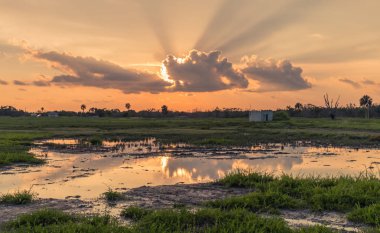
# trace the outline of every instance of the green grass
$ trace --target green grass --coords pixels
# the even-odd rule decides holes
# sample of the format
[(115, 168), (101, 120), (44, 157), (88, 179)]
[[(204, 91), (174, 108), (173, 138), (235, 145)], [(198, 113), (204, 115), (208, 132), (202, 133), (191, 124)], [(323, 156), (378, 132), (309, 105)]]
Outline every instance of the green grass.
[(152, 212), (146, 209), (140, 208), (134, 206), (130, 206), (122, 210), (121, 214), (120, 215), (125, 218), (134, 220), (135, 221), (140, 220), (147, 215), (151, 213)]
[(306, 206), (303, 201), (293, 198), (286, 194), (280, 192), (270, 191), (263, 192), (254, 192), (246, 195), (228, 198), (226, 199), (213, 201), (205, 204), (210, 207), (219, 208), (223, 210), (229, 210), (239, 208), (243, 208), (255, 212), (260, 213), (264, 212), (273, 214), (277, 214), (279, 209), (300, 209)]
[(2, 227), (1, 232), (24, 233), (24, 232), (45, 233), (93, 233), (97, 232), (102, 233), (102, 232), (107, 233), (118, 232), (123, 233), (128, 232), (132, 232), (131, 230), (118, 224), (116, 220), (107, 215), (101, 216), (84, 216), (65, 213), (59, 210), (45, 209), (28, 214), (21, 215), (16, 219), (7, 223)]
[(335, 120), (325, 119), (313, 119), (293, 118), (286, 120), (269, 122), (249, 123), (246, 118), (224, 118), (186, 119), (172, 118), (158, 119), (136, 118), (96, 118), (74, 117), (44, 118), (22, 117), (13, 118), (9, 117), (0, 117), (0, 166), (15, 163), (41, 163), (42, 161), (33, 157), (27, 153), (33, 141), (40, 138), (63, 137), (69, 137), (82, 138), (94, 145), (100, 145), (103, 139), (138, 140), (153, 137), (164, 143), (171, 143), (182, 142), (200, 146), (248, 146), (263, 143), (290, 143), (298, 141), (309, 141), (318, 145), (328, 145), (358, 147), (378, 147), (380, 140), (380, 119), (373, 119), (369, 120), (361, 119), (343, 118)]
[(0, 133), (0, 166), (9, 165), (9, 164), (18, 163), (39, 164), (43, 163), (43, 160), (36, 158), (32, 155), (28, 153), (31, 146), (32, 141), (47, 136), (47, 134), (43, 133), (18, 132), (9, 131), (4, 131)]
[(0, 166), (3, 165), (8, 165), (16, 163), (38, 164), (43, 164), (43, 160), (37, 158), (25, 151), (13, 151), (11, 152), (0, 152)]
[(14, 193), (4, 194), (0, 195), (0, 204), (13, 204), (18, 205), (27, 204), (32, 202), (36, 196), (36, 194), (32, 193), (31, 190), (25, 190), (21, 191), (18, 191)]
[(122, 193), (115, 191), (110, 188), (109, 188), (107, 192), (103, 193), (103, 195), (106, 201), (111, 202), (120, 201), (118, 200), (122, 200), (124, 199), (124, 195), (123, 197)]
[(109, 233), (114, 232), (126, 232), (135, 233), (139, 232), (154, 233), (187, 232), (189, 233), (204, 232), (209, 233), (213, 232), (246, 233), (276, 232), (287, 233), (330, 233), (334, 231), (319, 226), (300, 229), (292, 229), (282, 220), (278, 218), (262, 217), (242, 209), (238, 209), (224, 212), (217, 209), (203, 209), (196, 211), (191, 211), (183, 209), (179, 210), (162, 210), (150, 211), (142, 217), (136, 218), (136, 221), (131, 225), (121, 225), (114, 219), (107, 215), (101, 216), (88, 216), (69, 214), (56, 210), (51, 210), (42, 210), (29, 214), (25, 214), (10, 222), (6, 223), (3, 227), (2, 232), (31, 232), (38, 233), (47, 232), (52, 233), (63, 232), (68, 233), (81, 232), (105, 232)]
[(322, 178), (320, 177), (296, 177), (285, 175), (277, 177), (266, 174), (254, 173), (242, 171), (237, 171), (228, 175), (224, 178), (218, 181), (221, 184), (230, 187), (251, 188), (254, 192), (249, 194), (215, 201), (207, 203), (208, 206), (225, 210), (229, 210), (239, 208), (243, 208), (251, 211), (260, 212), (269, 212), (273, 213), (281, 209), (310, 209), (316, 211), (338, 211), (346, 213), (352, 211), (349, 215), (354, 219), (360, 220), (359, 215), (362, 215), (362, 222), (367, 223), (370, 216), (379, 213), (378, 204), (380, 204), (380, 180), (373, 174), (366, 174), (356, 177), (347, 176)]
[(376, 204), (375, 204), (362, 208), (358, 207), (353, 210), (353, 211), (349, 213), (348, 218), (351, 221), (355, 222), (364, 223), (380, 227), (380, 203)]

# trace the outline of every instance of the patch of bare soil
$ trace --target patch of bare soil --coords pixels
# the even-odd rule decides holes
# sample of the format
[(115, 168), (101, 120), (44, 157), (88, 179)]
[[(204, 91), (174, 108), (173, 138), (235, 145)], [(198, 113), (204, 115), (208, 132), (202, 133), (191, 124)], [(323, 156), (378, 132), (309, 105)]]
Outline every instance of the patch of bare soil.
[(301, 227), (317, 225), (321, 225), (344, 232), (362, 232), (362, 229), (366, 227), (365, 225), (354, 223), (348, 221), (345, 214), (341, 213), (333, 212), (314, 212), (307, 210), (296, 210), (298, 211), (290, 210), (283, 210), (280, 215), (290, 226), (297, 227)]
[(212, 183), (206, 183), (202, 184), (188, 184), (166, 185), (150, 187), (148, 186), (144, 186), (130, 190), (124, 194), (125, 198), (125, 204), (148, 208), (158, 209), (159, 208), (169, 208), (175, 205), (184, 205), (190, 207), (198, 206), (207, 201), (225, 198), (233, 196), (242, 195), (247, 193), (251, 190), (246, 189), (232, 188), (228, 188)]

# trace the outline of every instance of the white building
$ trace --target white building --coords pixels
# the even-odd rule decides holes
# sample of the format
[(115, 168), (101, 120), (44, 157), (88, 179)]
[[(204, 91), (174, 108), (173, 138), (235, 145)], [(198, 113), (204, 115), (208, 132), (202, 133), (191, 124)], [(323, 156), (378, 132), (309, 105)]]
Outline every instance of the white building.
[(273, 111), (269, 110), (264, 110), (262, 111), (250, 111), (249, 114), (249, 121), (252, 122), (273, 121)]

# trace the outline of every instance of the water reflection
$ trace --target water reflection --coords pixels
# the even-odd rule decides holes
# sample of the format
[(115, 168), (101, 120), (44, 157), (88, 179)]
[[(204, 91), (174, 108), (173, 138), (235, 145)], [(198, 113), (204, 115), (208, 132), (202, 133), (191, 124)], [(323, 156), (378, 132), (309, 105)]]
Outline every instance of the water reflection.
[[(278, 145), (266, 145), (261, 147), (228, 149), (215, 151), (209, 150), (195, 150), (191, 155), (192, 149), (184, 145), (171, 145), (162, 150), (163, 145), (152, 146), (152, 142), (130, 142), (124, 146), (132, 148), (133, 156), (113, 151), (74, 153), (61, 152), (43, 147), (39, 147), (32, 150), (33, 153), (47, 158), (47, 162), (44, 166), (26, 167), (18, 167), (8, 170), (0, 170), (0, 194), (19, 189), (28, 189), (32, 186), (34, 191), (41, 197), (62, 198), (79, 195), (83, 198), (96, 198), (109, 187), (122, 190), (147, 185), (159, 185), (166, 184), (206, 182), (221, 178), (227, 173), (236, 169), (247, 169), (278, 174), (285, 173), (291, 173), (297, 175), (340, 175), (344, 174), (357, 175), (365, 169), (377, 170), (380, 163), (380, 150), (355, 150), (340, 148), (299, 147)], [(159, 151), (152, 157), (147, 146)], [(76, 145), (75, 141), (64, 141), (68, 145)], [(141, 148), (139, 156), (135, 155), (136, 148)], [(105, 145), (111, 147), (120, 143)]]
[(227, 172), (238, 169), (273, 172), (284, 171), (290, 171), (294, 165), (303, 163), (303, 159), (300, 157), (293, 157), (286, 156), (279, 158), (270, 158), (264, 157), (261, 159), (249, 160), (251, 159), (221, 159), (199, 158), (177, 158), (161, 157), (162, 163), (162, 170), (168, 178), (177, 177), (183, 177), (188, 179), (189, 181), (194, 180), (214, 180), (223, 177)]

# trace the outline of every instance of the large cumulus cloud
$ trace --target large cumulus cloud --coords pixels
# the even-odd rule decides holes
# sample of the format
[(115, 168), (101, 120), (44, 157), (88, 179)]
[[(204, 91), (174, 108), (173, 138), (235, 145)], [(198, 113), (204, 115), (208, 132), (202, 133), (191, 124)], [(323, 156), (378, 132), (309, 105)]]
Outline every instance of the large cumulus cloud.
[(249, 78), (258, 81), (260, 86), (256, 91), (290, 91), (306, 89), (311, 87), (311, 85), (302, 75), (303, 70), (299, 67), (293, 66), (291, 62), (287, 60), (263, 59), (256, 56), (252, 56), (250, 57), (245, 57), (241, 60), (245, 63), (241, 71)]
[[(54, 77), (50, 79), (36, 80), (29, 83), (18, 81), (13, 82), (16, 85), (31, 85), (45, 87), (53, 85), (66, 86), (84, 86), (102, 88), (108, 88), (120, 90), (126, 93), (133, 93), (148, 92), (152, 93), (169, 92), (209, 92), (233, 89), (247, 89), (251, 91), (289, 91), (305, 89), (311, 86), (302, 76), (302, 69), (294, 66), (288, 61), (263, 60), (256, 57), (247, 57), (242, 60), (245, 64), (240, 64), (234, 65), (225, 58), (221, 56), (221, 52), (215, 51), (209, 53), (192, 50), (189, 54), (183, 57), (177, 57), (170, 55), (162, 62), (162, 73), (154, 73), (125, 68), (110, 62), (89, 57), (74, 56), (65, 53), (34, 51), (32, 54), (35, 59), (47, 61), (54, 69), (59, 70), (62, 74)], [(249, 86), (249, 80), (253, 80), (259, 82), (260, 87), (252, 90)]]
[(165, 66), (170, 79), (175, 82), (175, 90), (178, 91), (199, 92), (210, 91), (215, 91), (236, 88), (246, 88), (248, 85), (248, 81), (241, 72), (233, 68), (232, 63), (228, 62), (226, 58), (221, 58), (221, 52), (217, 51), (206, 53), (193, 50), (184, 58), (177, 58), (173, 56), (169, 56), (163, 61), (163, 65)]

